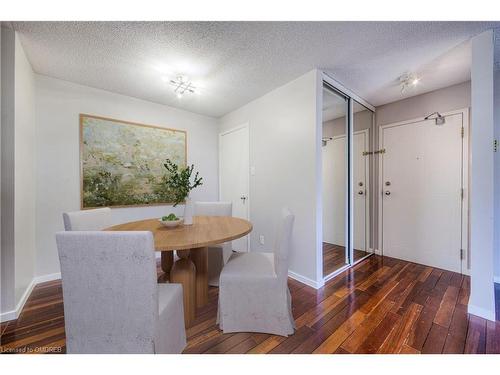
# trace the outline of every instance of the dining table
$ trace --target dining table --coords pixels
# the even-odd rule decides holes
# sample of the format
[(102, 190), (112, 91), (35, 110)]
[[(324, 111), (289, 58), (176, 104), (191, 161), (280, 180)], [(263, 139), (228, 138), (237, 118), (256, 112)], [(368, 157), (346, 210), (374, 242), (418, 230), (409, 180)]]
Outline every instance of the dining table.
[[(181, 225), (172, 228), (165, 226), (156, 218), (130, 222), (117, 225), (104, 229), (106, 231), (149, 231), (153, 233), (155, 250), (161, 253), (161, 267), (164, 273), (164, 281), (183, 284), (184, 315), (186, 327), (190, 327), (196, 317), (196, 309), (205, 306), (208, 302), (208, 252), (211, 247), (243, 237), (252, 231), (252, 224), (247, 220), (235, 217), (221, 216), (194, 216), (192, 225)], [(176, 252), (178, 258), (174, 263), (174, 251)]]

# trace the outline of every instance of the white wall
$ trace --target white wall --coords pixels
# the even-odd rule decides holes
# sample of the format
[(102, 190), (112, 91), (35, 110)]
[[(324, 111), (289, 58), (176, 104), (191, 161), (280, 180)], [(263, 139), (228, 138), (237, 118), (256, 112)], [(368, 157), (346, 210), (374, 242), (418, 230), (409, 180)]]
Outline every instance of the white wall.
[(429, 114), (436, 111), (443, 112), (470, 107), (471, 102), (470, 93), (470, 81), (462, 83), (419, 95), (408, 98), (395, 102), (383, 105), (376, 108), (376, 122), (378, 126), (427, 116)]
[[(500, 145), (499, 143), (497, 151), (494, 155), (494, 181), (495, 211), (494, 242), (495, 249), (494, 253), (495, 261), (494, 273), (495, 277), (495, 282), (500, 283)], [(494, 135), (495, 139), (500, 143), (500, 67), (495, 70), (494, 75), (494, 127), (495, 125)]]
[(13, 31), (5, 28), (1, 28), (1, 107), (2, 111), (1, 116), (2, 125), (1, 130), (1, 224), (1, 286), (0, 305), (2, 314), (15, 309), (15, 267), (14, 204), (14, 159), (15, 97), (15, 35)]
[(471, 293), (468, 308), (469, 313), (491, 320), (495, 320), (495, 312), (493, 274), (493, 268), (494, 258), (493, 251), (494, 229), (493, 225), (494, 205), (494, 177), (492, 144), (494, 127), (493, 122), (493, 88), (494, 84), (493, 67), (493, 32), (490, 30), (472, 38), (471, 96), (472, 104), (471, 151), (471, 163), (470, 214), (471, 282)]
[[(36, 169), (37, 173), (36, 200), (36, 240), (37, 244), (36, 271), (38, 276), (59, 273), (59, 263), (55, 243), (55, 232), (63, 229), (62, 216), (63, 211), (80, 210), (79, 113), (92, 114), (135, 122), (186, 130), (188, 143), (188, 163), (194, 163), (205, 183), (191, 193), (194, 200), (216, 200), (218, 196), (218, 134), (217, 121), (212, 118), (195, 114), (178, 109), (75, 84), (43, 76), (36, 75)], [(122, 208), (112, 210), (114, 223), (153, 217), (158, 217), (170, 211), (182, 213), (182, 205), (174, 209), (164, 206), (150, 207)]]
[(0, 26), (0, 312), (1, 314), (3, 303), (3, 287), (4, 283), (3, 276), (3, 269), (2, 265), (3, 253), (2, 248), (3, 250), (2, 237), (1, 235), (2, 231), (2, 215), (1, 194), (1, 181), (2, 183), (1, 174), (2, 171), (1, 166), (1, 162), (2, 148), (1, 143), (2, 115), (2, 94), (1, 96), (2, 90), (2, 78), (1, 80), (2, 74), (2, 29)]
[[(314, 70), (222, 117), (219, 122), (219, 131), (222, 132), (245, 123), (249, 123), (250, 149), (250, 165), (255, 167), (255, 174), (250, 179), (250, 219), (253, 224), (253, 230), (250, 235), (250, 250), (255, 251), (263, 251), (273, 249), (276, 229), (282, 206), (288, 206), (295, 215), (295, 220), (289, 268), (291, 272), (301, 276), (304, 281), (312, 283), (322, 282), (322, 276), (317, 264), (317, 248), (318, 200), (321, 175), (320, 154), (321, 127), (317, 102), (321, 107), (321, 82), (318, 86), (319, 71)], [(265, 246), (259, 243), (259, 235), (265, 236)]]
[(15, 267), (16, 289), (16, 301), (19, 302), (23, 294), (29, 286), (33, 279), (35, 266), (35, 144), (35, 126), (34, 73), (28, 61), (17, 35), (16, 34), (15, 89), (15, 238), (16, 258)]
[(3, 28), (2, 33), (2, 213), (2, 319), (13, 318), (23, 304), (32, 287), (35, 265), (35, 173), (34, 169), (35, 141), (34, 73), (15, 32), (11, 29)]

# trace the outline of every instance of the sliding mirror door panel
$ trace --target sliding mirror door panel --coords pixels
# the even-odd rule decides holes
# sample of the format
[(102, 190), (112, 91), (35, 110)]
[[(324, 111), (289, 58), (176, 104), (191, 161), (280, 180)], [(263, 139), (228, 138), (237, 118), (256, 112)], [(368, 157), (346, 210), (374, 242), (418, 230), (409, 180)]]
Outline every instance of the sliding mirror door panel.
[(349, 258), (346, 250), (348, 243), (346, 236), (348, 221), (346, 200), (348, 176), (347, 172), (348, 150), (347, 135), (348, 101), (346, 97), (324, 86), (323, 97), (322, 171), (323, 221), (323, 275), (327, 276), (349, 264)]
[(371, 253), (373, 248), (371, 245), (372, 191), (373, 184), (372, 157), (371, 149), (372, 151), (373, 128), (374, 124), (373, 117), (373, 112), (369, 110), (357, 102), (353, 100), (353, 108), (352, 161), (353, 207), (352, 211), (353, 219), (353, 261), (355, 262)]
[(323, 276), (327, 279), (338, 271), (361, 260), (373, 253), (374, 204), (375, 178), (374, 167), (375, 163), (374, 142), (374, 112), (326, 83), (323, 88), (322, 159), (323, 236), (322, 240), (323, 256)]

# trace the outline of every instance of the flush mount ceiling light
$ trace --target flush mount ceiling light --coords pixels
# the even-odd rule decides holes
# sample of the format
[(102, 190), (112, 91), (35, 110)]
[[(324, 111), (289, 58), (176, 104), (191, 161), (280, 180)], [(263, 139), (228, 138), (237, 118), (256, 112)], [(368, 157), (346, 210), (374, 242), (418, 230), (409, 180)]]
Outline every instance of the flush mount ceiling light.
[(420, 77), (419, 79), (416, 74), (412, 73), (405, 73), (399, 77), (399, 81), (401, 88), (401, 93), (403, 94), (407, 89), (411, 87), (415, 87), (420, 81)]
[(184, 76), (179, 76), (174, 79), (171, 79), (170, 82), (171, 85), (174, 86), (174, 91), (179, 99), (182, 98), (185, 93), (195, 93), (196, 88), (188, 78)]

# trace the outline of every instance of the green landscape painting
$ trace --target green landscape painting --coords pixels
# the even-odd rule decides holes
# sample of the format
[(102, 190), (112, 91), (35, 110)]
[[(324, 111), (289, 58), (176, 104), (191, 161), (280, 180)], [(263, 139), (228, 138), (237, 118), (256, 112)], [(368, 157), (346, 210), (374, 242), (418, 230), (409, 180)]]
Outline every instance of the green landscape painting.
[(182, 131), (81, 114), (80, 119), (81, 189), (81, 208), (144, 205), (164, 204), (173, 202), (172, 193), (168, 191), (165, 182), (167, 175), (167, 171), (164, 165), (166, 158), (179, 165), (186, 166), (186, 132)]

